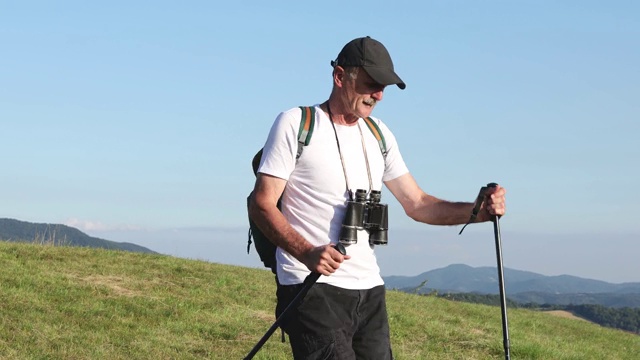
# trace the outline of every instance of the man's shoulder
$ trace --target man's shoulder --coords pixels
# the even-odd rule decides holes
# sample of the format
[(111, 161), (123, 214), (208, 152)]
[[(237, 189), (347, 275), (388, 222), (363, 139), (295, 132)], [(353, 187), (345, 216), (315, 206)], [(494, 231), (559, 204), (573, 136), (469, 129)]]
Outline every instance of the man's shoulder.
[(369, 117), (380, 129), (383, 133), (383, 134), (392, 133), (388, 126), (379, 118), (374, 116), (369, 116)]
[(316, 111), (319, 105), (317, 104), (311, 104), (309, 105), (302, 105), (290, 108), (285, 110), (281, 112), (281, 114), (292, 115), (296, 115), (300, 116), (302, 111), (302, 107), (307, 107), (312, 109)]
[(292, 125), (299, 124), (301, 117), (301, 110), (298, 106), (293, 108), (291, 108), (281, 111), (277, 116), (275, 122), (278, 124), (283, 125), (288, 124)]
[(303, 115), (302, 107), (308, 107), (311, 111), (312, 114), (315, 113), (315, 117), (317, 118), (319, 111), (319, 105), (315, 104), (316, 105), (301, 106), (293, 107), (280, 112), (276, 120), (281, 123), (287, 123), (293, 125), (299, 125)]

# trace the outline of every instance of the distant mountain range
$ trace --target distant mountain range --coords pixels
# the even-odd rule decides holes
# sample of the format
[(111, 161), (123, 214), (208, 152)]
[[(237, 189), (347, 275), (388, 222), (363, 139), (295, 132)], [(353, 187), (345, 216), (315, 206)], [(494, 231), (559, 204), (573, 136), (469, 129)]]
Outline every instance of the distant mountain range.
[[(640, 307), (640, 283), (628, 283), (616, 284), (566, 275), (554, 276), (547, 276), (536, 273), (505, 268), (504, 273), (506, 294), (508, 298), (519, 303), (531, 303), (564, 305), (597, 304), (609, 307)], [(499, 290), (497, 269), (493, 267), (472, 267), (467, 265), (455, 264), (446, 267), (425, 272), (416, 276), (392, 276), (384, 277), (386, 287), (407, 292), (428, 293), (435, 290), (439, 293), (465, 293), (498, 294)]]
[(0, 240), (14, 242), (25, 242), (45, 244), (101, 248), (108, 249), (147, 253), (157, 253), (149, 249), (132, 243), (118, 242), (92, 237), (75, 228), (60, 224), (34, 223), (5, 218), (0, 218)]

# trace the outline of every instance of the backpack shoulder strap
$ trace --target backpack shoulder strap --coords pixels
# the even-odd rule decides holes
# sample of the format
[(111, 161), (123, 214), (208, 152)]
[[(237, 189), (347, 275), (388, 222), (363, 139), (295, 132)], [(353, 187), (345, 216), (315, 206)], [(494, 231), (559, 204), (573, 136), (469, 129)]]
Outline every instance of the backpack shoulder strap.
[(386, 160), (387, 152), (386, 143), (384, 137), (380, 128), (371, 117), (368, 117), (364, 119), (367, 126), (371, 131), (375, 137), (378, 142), (380, 149), (384, 159)]
[(298, 147), (297, 151), (296, 160), (301, 156), (304, 146), (308, 145), (311, 139), (315, 123), (315, 107), (299, 106), (302, 112), (300, 125), (298, 133)]
[[(296, 156), (296, 160), (301, 156), (304, 146), (308, 145), (311, 139), (315, 123), (315, 114), (316, 112), (315, 107), (301, 106), (299, 107), (302, 111), (301, 120), (298, 133), (298, 147)], [(252, 168), (255, 176), (257, 176), (257, 171), (262, 157), (263, 149), (260, 149), (255, 155), (252, 160)]]

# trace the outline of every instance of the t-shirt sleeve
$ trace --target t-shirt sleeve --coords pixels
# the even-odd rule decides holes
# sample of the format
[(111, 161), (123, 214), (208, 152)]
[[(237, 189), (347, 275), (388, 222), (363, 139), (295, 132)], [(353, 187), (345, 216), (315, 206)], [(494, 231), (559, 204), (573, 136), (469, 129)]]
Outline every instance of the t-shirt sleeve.
[(298, 144), (297, 141), (297, 134), (300, 123), (301, 111), (298, 107), (281, 113), (277, 117), (272, 126), (265, 144), (261, 161), (258, 172), (288, 180), (295, 167), (296, 157)]
[(387, 148), (387, 155), (385, 163), (385, 170), (383, 176), (383, 180), (384, 182), (392, 180), (401, 176), (409, 172), (408, 168), (405, 163), (401, 154), (398, 144), (394, 135), (385, 124), (380, 121), (378, 123), (384, 136)]

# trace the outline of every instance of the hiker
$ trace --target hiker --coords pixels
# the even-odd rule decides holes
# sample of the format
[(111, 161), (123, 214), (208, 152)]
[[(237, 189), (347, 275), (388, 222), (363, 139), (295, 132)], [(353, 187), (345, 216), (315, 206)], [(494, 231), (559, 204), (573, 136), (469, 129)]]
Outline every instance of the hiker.
[[(363, 37), (347, 42), (331, 65), (333, 86), (328, 100), (312, 107), (313, 135), (308, 144), (299, 144), (303, 110), (298, 107), (280, 113), (275, 120), (265, 144), (249, 206), (250, 218), (278, 248), (276, 252), (277, 296), (276, 317), (280, 314), (301, 289), (305, 277), (312, 271), (323, 275), (282, 325), (289, 337), (294, 359), (392, 359), (384, 286), (374, 252), (375, 244), (386, 244), (387, 224), (384, 185), (400, 203), (408, 216), (417, 221), (433, 225), (456, 225), (468, 223), (474, 206), (472, 202), (449, 202), (425, 193), (417, 184), (404, 162), (394, 135), (380, 119), (371, 117), (372, 110), (383, 98), (383, 93), (387, 85), (395, 85), (404, 90), (405, 84), (395, 72), (390, 55), (382, 43), (370, 37)], [(473, 222), (489, 221), (492, 215), (503, 215), (505, 211), (505, 189), (498, 185), (486, 191), (482, 205)], [(339, 243), (347, 245), (345, 257), (330, 245)], [(298, 157), (298, 151), (302, 145), (305, 151)], [(371, 200), (362, 200), (366, 194)]]

